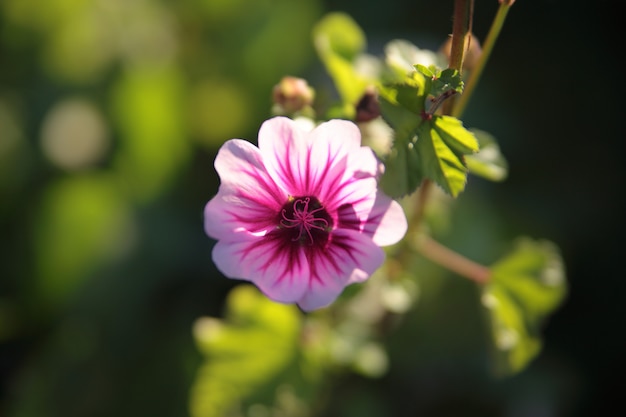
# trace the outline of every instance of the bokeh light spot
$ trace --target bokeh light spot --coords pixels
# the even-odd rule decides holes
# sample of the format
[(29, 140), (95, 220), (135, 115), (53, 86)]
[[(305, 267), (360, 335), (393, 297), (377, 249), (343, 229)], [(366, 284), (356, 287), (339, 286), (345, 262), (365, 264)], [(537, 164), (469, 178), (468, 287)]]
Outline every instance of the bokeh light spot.
[(46, 157), (57, 166), (69, 170), (79, 170), (93, 165), (102, 160), (109, 148), (110, 142), (107, 130), (107, 126), (101, 113), (93, 104), (86, 100), (78, 98), (71, 98), (63, 101), (54, 106), (47, 114), (42, 127), (41, 136), (41, 146)]

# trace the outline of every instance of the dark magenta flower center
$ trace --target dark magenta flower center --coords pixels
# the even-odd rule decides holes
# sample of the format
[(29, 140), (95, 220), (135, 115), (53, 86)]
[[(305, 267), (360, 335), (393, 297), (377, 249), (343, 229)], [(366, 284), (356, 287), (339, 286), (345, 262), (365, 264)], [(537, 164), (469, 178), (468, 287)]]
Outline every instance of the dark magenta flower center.
[(283, 206), (280, 215), (280, 229), (294, 242), (311, 245), (325, 244), (328, 240), (329, 234), (333, 226), (333, 220), (326, 210), (316, 197), (305, 196), (307, 197), (290, 197), (289, 201)]

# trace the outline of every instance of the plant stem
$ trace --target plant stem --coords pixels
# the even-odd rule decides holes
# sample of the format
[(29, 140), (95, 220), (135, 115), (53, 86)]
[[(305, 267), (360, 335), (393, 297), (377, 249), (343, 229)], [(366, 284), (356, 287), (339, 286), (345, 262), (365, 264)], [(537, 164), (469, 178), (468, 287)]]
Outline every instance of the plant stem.
[[(470, 37), (473, 14), (474, 0), (455, 0), (453, 16), (453, 27), (449, 62), (448, 67), (457, 70), (461, 75), (466, 50)], [(452, 97), (443, 104), (443, 114), (450, 115), (455, 105), (456, 97)]]
[(449, 63), (449, 68), (456, 69), (461, 73), (462, 69), (467, 41), (470, 35), (472, 23), (474, 0), (455, 0), (454, 11), (452, 39)]
[(489, 268), (479, 264), (440, 244), (428, 236), (424, 235), (418, 239), (417, 248), (422, 255), (434, 262), (454, 272), (479, 284), (484, 284), (489, 281), (491, 272)]
[(481, 55), (476, 65), (472, 70), (464, 89), (463, 93), (456, 102), (452, 112), (453, 116), (460, 118), (465, 109), (470, 98), (480, 78), (502, 28), (508, 12), (513, 2), (502, 1), (499, 7), (483, 46)]
[[(423, 256), (460, 275), (481, 284), (488, 282), (490, 278), (490, 271), (487, 267), (480, 265), (442, 245), (423, 233), (418, 239), (417, 249)], [(455, 0), (453, 29), (450, 54), (449, 67), (461, 72), (466, 48), (470, 37), (474, 0)], [(419, 189), (417, 202), (411, 223), (410, 234), (417, 235), (424, 217), (425, 210), (432, 186), (432, 180), (424, 179)], [(452, 114), (454, 107), (454, 96), (443, 103), (442, 112), (448, 115)]]
[(430, 193), (430, 190), (432, 186), (432, 182), (428, 179), (424, 179), (421, 184), (418, 190), (417, 199), (417, 204), (413, 213), (411, 233), (415, 234), (419, 233), (419, 229), (424, 217), (425, 209)]
[[(453, 29), (450, 54), (449, 67), (457, 70), (461, 73), (465, 51), (465, 46), (471, 30), (474, 0), (455, 0), (454, 5)], [(417, 233), (423, 220), (424, 210), (428, 199), (431, 181), (425, 178), (420, 186), (420, 190), (417, 197), (418, 198), (417, 207), (411, 220), (413, 227), (412, 233)], [(455, 97), (451, 97), (443, 103), (443, 113), (448, 115), (451, 114)]]

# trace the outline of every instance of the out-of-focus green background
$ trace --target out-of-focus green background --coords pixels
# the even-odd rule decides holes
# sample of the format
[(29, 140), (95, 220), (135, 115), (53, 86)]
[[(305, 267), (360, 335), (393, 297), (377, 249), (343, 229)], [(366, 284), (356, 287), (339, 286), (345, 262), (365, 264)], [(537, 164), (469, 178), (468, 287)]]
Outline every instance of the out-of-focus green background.
[[(203, 234), (202, 209), (219, 184), (212, 163), (220, 143), (234, 136), (254, 140), (259, 124), (269, 116), (271, 90), (284, 74), (306, 77), (324, 100), (332, 89), (311, 45), (311, 26), (328, 11), (347, 11), (366, 32), (370, 53), (379, 54), (387, 41), (403, 37), (424, 48), (437, 49), (451, 31), (452, 1), (186, 0), (175, 2), (140, 0), (0, 0), (0, 415), (13, 417), (88, 416), (188, 416), (189, 394), (202, 360), (191, 331), (197, 317), (221, 315), (226, 293), (237, 283), (223, 278), (211, 264), (212, 241)], [(388, 342), (390, 370), (383, 378), (344, 377), (333, 387), (324, 416), (602, 416), (622, 404), (625, 340), (626, 288), (623, 264), (624, 169), (621, 126), (624, 86), (621, 77), (618, 16), (612, 3), (556, 0), (537, 2), (520, 0), (513, 6), (485, 74), (466, 113), (465, 124), (487, 130), (496, 136), (511, 168), (508, 180), (498, 185), (473, 178), (458, 202), (457, 230), (450, 239), (458, 249), (480, 261), (498, 251), (498, 240), (523, 234), (553, 240), (562, 250), (571, 289), (565, 305), (547, 322), (543, 354), (519, 375), (499, 382), (485, 372), (477, 323), (466, 314), (472, 285), (449, 276), (437, 304), (416, 308)], [(483, 40), (497, 8), (497, 0), (476, 0), (474, 33)]]

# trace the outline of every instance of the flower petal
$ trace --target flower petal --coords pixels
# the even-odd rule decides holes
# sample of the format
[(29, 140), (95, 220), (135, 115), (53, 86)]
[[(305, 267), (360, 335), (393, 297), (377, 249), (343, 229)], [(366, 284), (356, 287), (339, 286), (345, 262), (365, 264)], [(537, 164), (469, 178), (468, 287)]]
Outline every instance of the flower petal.
[(379, 163), (375, 155), (371, 149), (367, 147), (362, 147), (351, 152), (344, 169), (340, 181), (323, 188), (320, 194), (320, 198), (329, 210), (333, 211), (346, 204), (354, 204), (364, 199), (368, 199), (373, 198), (377, 190), (378, 184), (376, 179), (379, 173)]
[(408, 227), (407, 218), (401, 205), (384, 194), (379, 191), (374, 201), (374, 205), (371, 209), (364, 228), (363, 232), (371, 237), (375, 244), (381, 246), (385, 246), (394, 244), (401, 240), (406, 234)]
[(237, 138), (226, 142), (221, 148), (215, 160), (215, 167), (221, 179), (221, 184), (216, 196), (206, 204), (204, 214), (205, 231), (209, 236), (220, 239), (229, 239), (234, 231), (246, 230), (252, 232), (266, 231), (275, 227), (277, 214), (288, 197), (287, 193), (274, 183), (265, 168), (258, 148), (249, 142)]
[(337, 210), (339, 227), (359, 231), (370, 237), (376, 245), (381, 246), (393, 245), (403, 238), (406, 233), (408, 226), (406, 216), (402, 207), (399, 203), (386, 196), (381, 190), (374, 194), (361, 199), (350, 204), (343, 205)]
[(378, 268), (382, 265), (385, 255), (382, 249), (373, 243), (371, 239), (365, 235), (351, 230), (340, 230), (333, 231), (330, 244), (323, 250), (316, 250), (309, 252), (308, 257), (311, 276), (307, 290), (297, 303), (303, 310), (308, 311), (326, 306), (335, 300), (347, 285), (365, 280)]
[(307, 186), (311, 194), (315, 195), (322, 201), (326, 201), (329, 196), (333, 194), (340, 183), (346, 176), (352, 176), (352, 172), (348, 168), (348, 161), (351, 155), (361, 154), (361, 138), (360, 131), (354, 123), (344, 120), (331, 120), (321, 124), (310, 133), (312, 146), (310, 152), (310, 161), (309, 168), (311, 180)]
[(293, 303), (300, 299), (307, 288), (310, 274), (309, 266), (303, 251), (298, 247), (271, 233), (264, 236), (257, 236), (247, 233), (236, 233), (236, 238), (228, 242), (221, 240), (216, 244), (213, 250), (213, 260), (220, 271), (227, 277), (251, 281), (272, 300), (284, 303)]
[(360, 146), (360, 131), (354, 123), (343, 120), (332, 120), (321, 124), (309, 132), (292, 120), (284, 117), (276, 117), (265, 122), (262, 126), (259, 133), (259, 147), (268, 171), (275, 181), (293, 196), (314, 195), (320, 198), (340, 182), (345, 173), (347, 158), (350, 152), (358, 151)]
[(275, 117), (264, 122), (259, 130), (258, 139), (259, 148), (266, 168), (275, 182), (292, 196), (299, 196), (306, 195), (305, 184), (308, 173), (307, 165), (309, 160), (309, 134), (294, 121), (285, 117)]

